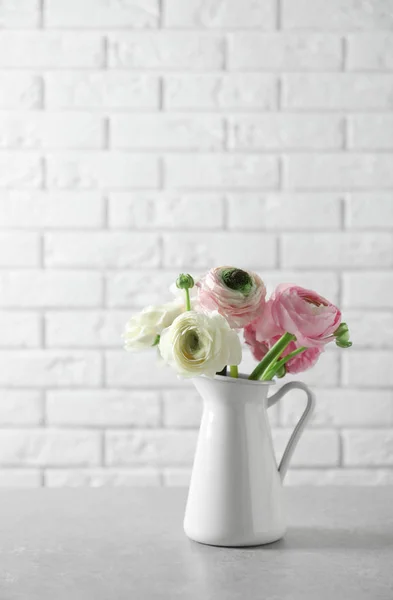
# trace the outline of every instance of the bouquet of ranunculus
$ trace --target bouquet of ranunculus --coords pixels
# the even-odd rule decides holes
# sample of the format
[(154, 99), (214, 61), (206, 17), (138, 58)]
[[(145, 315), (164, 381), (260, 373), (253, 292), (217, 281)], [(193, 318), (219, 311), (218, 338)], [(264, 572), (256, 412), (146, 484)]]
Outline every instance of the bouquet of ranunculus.
[(231, 377), (238, 377), (238, 367), (242, 359), (242, 349), (239, 333), (243, 330), (245, 343), (249, 346), (258, 363), (248, 378), (252, 380), (270, 380), (275, 376), (282, 377), (287, 373), (298, 373), (314, 366), (327, 344), (333, 341), (341, 348), (351, 347), (348, 327), (341, 319), (341, 312), (336, 306), (315, 292), (292, 284), (280, 284), (267, 301), (265, 284), (257, 274), (232, 267), (218, 267), (212, 269), (195, 284), (191, 274), (181, 274), (176, 281), (176, 291), (183, 291), (174, 301), (160, 306), (149, 306), (129, 320), (124, 337), (126, 350), (133, 351), (157, 346), (162, 359), (184, 377), (226, 375), (228, 365)]

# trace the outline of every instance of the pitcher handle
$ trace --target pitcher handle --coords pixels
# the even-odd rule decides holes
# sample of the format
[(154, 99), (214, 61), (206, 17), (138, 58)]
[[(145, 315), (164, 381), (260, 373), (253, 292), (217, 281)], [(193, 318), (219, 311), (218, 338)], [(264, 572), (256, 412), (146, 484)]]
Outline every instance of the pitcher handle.
[(282, 481), (284, 480), (291, 458), (306, 425), (312, 413), (315, 402), (315, 395), (303, 382), (290, 382), (285, 384), (272, 396), (268, 398), (268, 408), (276, 404), (285, 394), (293, 389), (301, 389), (307, 394), (307, 405), (292, 434), (288, 442), (279, 465), (278, 470)]

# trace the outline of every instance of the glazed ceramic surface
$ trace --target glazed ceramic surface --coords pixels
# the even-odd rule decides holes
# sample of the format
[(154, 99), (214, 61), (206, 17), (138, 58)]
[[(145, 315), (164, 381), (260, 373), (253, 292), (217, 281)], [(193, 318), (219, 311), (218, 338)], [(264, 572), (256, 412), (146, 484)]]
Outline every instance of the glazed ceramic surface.
[[(275, 394), (268, 398), (268, 393), (271, 382), (250, 381), (245, 378), (236, 378), (217, 376), (213, 379), (201, 377), (193, 381), (203, 400), (204, 406), (184, 520), (184, 529), (189, 538), (202, 543), (221, 546), (244, 546), (264, 544), (278, 540), (285, 534), (286, 526), (282, 494), (282, 483), (295, 447), (310, 415), (314, 404), (314, 395), (305, 384), (296, 382), (287, 383)], [(293, 388), (304, 390), (307, 396), (307, 406), (289, 441), (279, 466), (276, 462), (267, 412), (268, 407), (272, 406)]]

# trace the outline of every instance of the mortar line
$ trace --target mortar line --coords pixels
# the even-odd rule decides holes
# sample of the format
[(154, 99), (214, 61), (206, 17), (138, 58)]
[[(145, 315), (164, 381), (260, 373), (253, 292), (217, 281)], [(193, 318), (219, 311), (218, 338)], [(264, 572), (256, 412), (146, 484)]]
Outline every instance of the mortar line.
[[(109, 194), (107, 193), (103, 193), (102, 198), (102, 230), (106, 231), (110, 229), (110, 222), (109, 224), (110, 219), (109, 212), (110, 212), (109, 207)], [(125, 229), (129, 231), (129, 228)]]
[(165, 174), (165, 158), (161, 155), (158, 159), (158, 168), (159, 172), (158, 175), (159, 175), (158, 180), (159, 178), (157, 189), (160, 190), (164, 190), (166, 181), (164, 180), (166, 179)]
[(106, 70), (108, 69), (109, 61), (109, 42), (108, 38), (106, 34), (104, 34), (102, 41), (102, 69)]
[(229, 201), (228, 196), (229, 195), (225, 194), (222, 197), (222, 209), (223, 221), (221, 231), (230, 231), (228, 230), (229, 220)]
[(108, 308), (107, 305), (108, 296), (107, 285), (107, 273), (106, 271), (101, 273), (102, 279), (102, 286), (101, 297), (100, 301), (95, 307), (91, 308), (87, 308), (86, 310), (104, 310)]
[(160, 112), (164, 112), (165, 111), (164, 100), (164, 79), (161, 75), (158, 79), (158, 108)]
[(101, 431), (100, 444), (100, 448), (99, 467), (105, 469), (109, 466), (106, 463), (106, 429), (102, 427)]
[(164, 395), (162, 390), (160, 390), (158, 394), (159, 411), (158, 418), (158, 427), (164, 429), (166, 429), (165, 422), (165, 410)]
[(45, 232), (44, 230), (40, 230), (39, 233), (39, 237), (38, 242), (39, 246), (38, 251), (38, 270), (41, 270), (46, 268), (45, 263), (45, 240), (44, 236)]
[[(338, 358), (338, 367), (337, 365), (338, 373), (338, 387), (341, 388), (345, 387), (343, 379), (343, 354), (341, 353)], [(338, 279), (338, 306), (343, 306), (343, 275), (342, 271), (337, 273)]]
[[(68, 32), (75, 33), (76, 29), (102, 32), (107, 31), (119, 33), (123, 33), (128, 30), (132, 29), (132, 26), (116, 25), (111, 25), (104, 24), (94, 26), (94, 28), (81, 28), (70, 25), (54, 25), (50, 27), (51, 30), (59, 32)], [(196, 30), (207, 35), (215, 35), (221, 29), (205, 29), (201, 28), (199, 29), (192, 25), (188, 26), (180, 26), (176, 25), (172, 26), (164, 25), (166, 31), (175, 33), (180, 32), (186, 32), (195, 33)], [(226, 26), (225, 30), (238, 33), (239, 32), (247, 34), (251, 32), (269, 35), (269, 30), (262, 30), (259, 24), (251, 27), (243, 26)], [(295, 29), (303, 34), (313, 34), (315, 30), (323, 34), (340, 36), (344, 27), (334, 27), (319, 29), (317, 28), (313, 31), (307, 27)], [(381, 27), (373, 31), (380, 33), (391, 34), (391, 27)], [(358, 28), (351, 29), (346, 27), (345, 30), (346, 34), (358, 34), (362, 31)], [(31, 33), (31, 27), (27, 26), (20, 26), (18, 31)], [(156, 31), (157, 28), (142, 29), (142, 31)]]
[(158, 27), (159, 29), (163, 29), (165, 27), (164, 22), (165, 4), (165, 0), (158, 0), (158, 11), (159, 9), (158, 18)]
[(42, 427), (46, 428), (48, 423), (47, 418), (47, 408), (48, 402), (47, 395), (49, 390), (43, 390), (42, 401), (43, 412), (42, 413), (42, 419), (40, 425)]
[(341, 45), (342, 59), (341, 70), (343, 71), (347, 71), (348, 53), (348, 41), (346, 35), (343, 35), (342, 39), (341, 40)]
[(110, 117), (111, 116), (107, 115), (103, 117), (102, 131), (103, 135), (103, 151), (105, 151), (109, 150), (110, 146), (111, 128), (111, 124)]
[(276, 0), (276, 28), (277, 30), (281, 30), (282, 28), (282, 11), (281, 0)]
[(343, 231), (347, 229), (347, 195), (345, 192), (342, 197), (340, 199), (340, 229)]
[(45, 310), (43, 310), (40, 315), (41, 319), (40, 326), (41, 346), (43, 350), (47, 347), (46, 340), (47, 335), (46, 326), (46, 317)]
[(45, 12), (45, 0), (39, 0), (38, 7), (39, 13), (39, 17), (38, 28), (42, 29), (45, 28), (44, 18)]
[(39, 102), (39, 106), (37, 106), (37, 110), (40, 111), (45, 111), (46, 109), (46, 85), (45, 76), (41, 74), (38, 79), (39, 85), (39, 95), (40, 93)]
[(349, 126), (348, 119), (348, 115), (344, 114), (342, 120), (341, 126), (342, 134), (342, 148), (344, 151), (348, 151), (348, 124)]
[(222, 43), (223, 57), (222, 70), (226, 72), (227, 70), (228, 72), (229, 52), (229, 40), (227, 35), (226, 32), (223, 36)]
[[(282, 77), (280, 74), (277, 79), (276, 87), (277, 101), (277, 112), (283, 112), (282, 109), (282, 90), (283, 86)], [(311, 112), (313, 111), (308, 111)]]
[(276, 269), (279, 271), (283, 270), (282, 269), (282, 238), (280, 234), (277, 235), (276, 244)]
[(345, 468), (344, 464), (343, 455), (344, 454), (343, 449), (343, 442), (342, 431), (341, 429), (337, 429), (338, 437), (338, 467), (341, 468)]
[[(148, 385), (130, 385), (118, 384), (112, 383), (110, 389), (119, 392), (137, 393), (144, 392), (153, 392), (157, 393), (161, 390), (171, 392), (175, 391), (190, 392), (193, 388), (177, 388), (176, 384), (156, 387), (152, 387)], [(31, 385), (29, 386), (16, 386), (12, 387), (12, 392), (26, 392), (26, 390), (40, 392), (58, 392), (61, 388), (56, 388), (52, 385), (44, 386)], [(98, 392), (102, 389), (100, 385), (88, 385), (84, 386), (81, 384), (74, 387), (70, 385), (65, 385), (60, 391), (66, 391), (72, 394), (84, 391), (93, 392)], [(355, 391), (359, 388), (356, 384), (346, 385), (342, 388), (335, 384), (329, 387), (325, 384), (317, 388), (327, 392), (339, 389), (343, 391)], [(379, 387), (372, 386), (362, 387), (365, 391), (370, 391), (380, 393), (391, 392), (391, 386), (387, 385)], [(380, 426), (373, 425), (367, 428), (374, 429), (386, 429), (386, 425)], [(391, 355), (392, 349), (379, 349), (378, 351)], [(21, 426), (20, 429), (30, 429), (41, 428), (35, 426)], [(0, 390), (5, 391), (10, 390), (9, 386), (2, 386)], [(349, 429), (358, 428), (356, 425), (352, 427), (346, 427)], [(70, 425), (71, 428), (79, 428), (75, 425)], [(375, 348), (371, 348), (367, 350), (373, 352)], [(60, 349), (53, 349), (57, 353)], [(1, 426), (6, 429), (6, 424)], [(125, 352), (119, 349), (119, 353)], [(10, 429), (15, 428), (11, 424)], [(150, 430), (154, 428), (146, 428)]]

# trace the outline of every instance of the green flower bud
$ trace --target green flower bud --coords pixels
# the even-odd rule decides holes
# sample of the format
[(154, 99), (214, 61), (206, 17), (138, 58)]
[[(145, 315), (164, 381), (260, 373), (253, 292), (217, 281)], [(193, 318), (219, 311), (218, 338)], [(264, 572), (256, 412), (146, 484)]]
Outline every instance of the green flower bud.
[(350, 334), (349, 329), (346, 323), (341, 323), (334, 333), (334, 335), (336, 339), (336, 345), (339, 347), (343, 348), (347, 348), (352, 346), (352, 342), (350, 342)]
[(336, 345), (341, 348), (348, 348), (352, 346), (352, 342), (348, 341), (342, 341), (338, 339), (336, 339)]
[(182, 289), (190, 289), (194, 287), (194, 280), (190, 274), (182, 274), (181, 273), (176, 281), (176, 284), (177, 288)]
[(221, 270), (221, 278), (223, 282), (228, 288), (233, 290), (242, 292), (246, 296), (252, 291), (253, 281), (249, 273), (243, 270), (234, 268), (226, 268)]
[(346, 323), (344, 322), (342, 323), (341, 323), (339, 327), (335, 330), (334, 335), (334, 336), (338, 337), (342, 337), (342, 335), (349, 333), (349, 329)]

